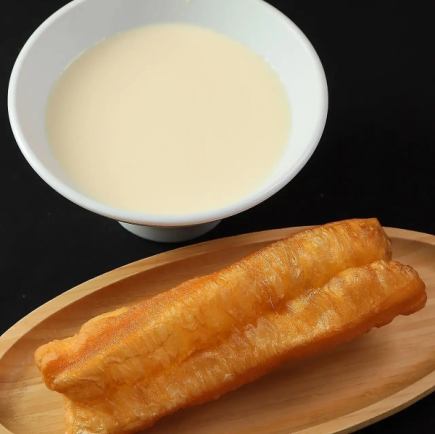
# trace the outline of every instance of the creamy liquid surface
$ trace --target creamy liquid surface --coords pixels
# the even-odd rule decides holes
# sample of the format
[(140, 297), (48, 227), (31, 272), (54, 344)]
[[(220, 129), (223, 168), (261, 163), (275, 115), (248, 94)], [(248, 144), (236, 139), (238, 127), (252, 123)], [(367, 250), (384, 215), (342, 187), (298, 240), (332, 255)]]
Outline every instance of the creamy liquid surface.
[(156, 214), (180, 214), (209, 210), (231, 204), (259, 188), (273, 172), (284, 152), (290, 129), (289, 103), (282, 84), (273, 69), (260, 57), (241, 44), (205, 28), (179, 24), (165, 24), (139, 28), (111, 37), (85, 52), (67, 68), (54, 87), (47, 108), (47, 134), (55, 155), (71, 181), (82, 192), (108, 205), (121, 209)]

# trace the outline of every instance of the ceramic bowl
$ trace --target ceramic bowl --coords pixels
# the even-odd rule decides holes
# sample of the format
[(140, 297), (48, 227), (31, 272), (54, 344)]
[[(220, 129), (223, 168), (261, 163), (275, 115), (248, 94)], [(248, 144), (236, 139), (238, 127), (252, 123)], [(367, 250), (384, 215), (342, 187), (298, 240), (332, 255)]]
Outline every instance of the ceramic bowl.
[[(316, 148), (324, 128), (327, 112), (327, 86), (324, 71), (315, 50), (301, 31), (291, 20), (267, 3), (260, 0), (76, 0), (69, 3), (51, 16), (33, 33), (19, 54), (11, 75), (8, 99), (10, 120), (16, 140), (24, 156), (36, 172), (55, 190), (73, 202), (91, 211), (121, 222), (125, 228), (140, 236), (158, 241), (182, 241), (199, 236), (211, 229), (222, 219), (253, 207), (271, 196), (287, 184), (304, 166)], [(87, 196), (75, 188), (67, 178), (52, 153), (47, 139), (45, 127), (45, 115), (47, 100), (52, 86), (72, 60), (85, 50), (111, 35), (139, 26), (170, 22), (183, 22), (210, 28), (239, 41), (262, 56), (275, 69), (283, 83), (291, 105), (292, 127), (286, 149), (276, 169), (259, 188), (237, 202), (216, 209), (180, 215), (161, 215), (130, 211), (114, 208)]]

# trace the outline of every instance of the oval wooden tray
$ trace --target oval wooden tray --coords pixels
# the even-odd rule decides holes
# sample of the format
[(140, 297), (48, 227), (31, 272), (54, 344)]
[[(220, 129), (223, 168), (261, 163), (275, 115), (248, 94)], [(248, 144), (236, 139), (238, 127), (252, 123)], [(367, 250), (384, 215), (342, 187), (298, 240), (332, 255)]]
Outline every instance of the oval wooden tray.
[[(147, 432), (151, 434), (241, 434), (326, 433), (352, 431), (396, 412), (433, 391), (435, 387), (435, 236), (397, 229), (386, 229), (392, 239), (395, 258), (416, 268), (427, 284), (428, 296), (427, 306), (421, 311), (409, 317), (399, 317), (388, 326), (371, 332), (358, 340), (296, 366), (285, 365), (279, 370), (214, 402), (181, 412), (164, 420)], [(301, 229), (291, 228), (244, 235), (212, 241), (175, 250), (136, 262), (112, 271), (76, 287), (40, 307), (17, 323), (0, 338), (0, 433), (29, 434), (63, 434), (63, 413), (61, 396), (45, 388), (33, 363), (33, 352), (39, 345), (55, 338), (62, 338), (74, 334), (82, 323), (95, 315), (155, 294), (191, 277), (213, 271), (271, 242)]]

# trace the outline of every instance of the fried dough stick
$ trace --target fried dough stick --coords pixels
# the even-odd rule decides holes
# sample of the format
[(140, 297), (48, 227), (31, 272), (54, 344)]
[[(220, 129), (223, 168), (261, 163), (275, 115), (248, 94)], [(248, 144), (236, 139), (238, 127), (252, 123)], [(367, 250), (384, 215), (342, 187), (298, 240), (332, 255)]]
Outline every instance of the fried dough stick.
[(158, 419), (177, 410), (217, 398), (223, 394), (256, 379), (284, 361), (299, 359), (322, 351), (361, 335), (372, 328), (388, 324), (396, 315), (413, 313), (424, 306), (426, 299), (424, 284), (413, 269), (395, 262), (377, 261), (367, 266), (349, 269), (340, 273), (322, 287), (304, 292), (284, 304), (280, 309), (267, 312), (255, 322), (233, 332), (229, 337), (205, 350), (193, 353), (181, 363), (172, 365), (148, 381), (139, 382), (133, 387), (126, 384), (115, 386), (108, 395), (92, 402), (67, 402), (67, 433), (108, 434), (135, 432), (150, 426)]
[(283, 308), (287, 303), (309, 289), (322, 286), (338, 273), (348, 268), (365, 265), (380, 259), (388, 260), (391, 256), (390, 243), (378, 221), (373, 219), (337, 222), (304, 231), (269, 246), (216, 273), (188, 281), (171, 290), (144, 301), (130, 308), (124, 308), (98, 317), (85, 324), (77, 335), (61, 341), (54, 341), (39, 348), (35, 355), (36, 362), (48, 387), (64, 394), (74, 400), (90, 400), (107, 395), (115, 387), (141, 384), (189, 358), (192, 354), (224, 342), (235, 329), (240, 330), (253, 325), (265, 315)]

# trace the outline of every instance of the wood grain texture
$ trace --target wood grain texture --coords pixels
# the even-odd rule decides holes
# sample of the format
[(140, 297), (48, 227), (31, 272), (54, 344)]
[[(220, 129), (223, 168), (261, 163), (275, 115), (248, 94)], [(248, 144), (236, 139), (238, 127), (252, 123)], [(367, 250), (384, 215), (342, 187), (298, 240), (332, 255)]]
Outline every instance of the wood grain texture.
[[(206, 432), (210, 434), (272, 434), (295, 432), (305, 433), (318, 432), (326, 433), (351, 431), (380, 419), (403, 408), (435, 389), (435, 236), (397, 229), (387, 229), (388, 235), (393, 239), (393, 258), (416, 268), (427, 285), (428, 299), (427, 306), (421, 311), (409, 317), (399, 317), (389, 326), (371, 332), (362, 338), (323, 355), (298, 364), (287, 364), (274, 373), (223, 397), (217, 401), (184, 411), (165, 419), (147, 432), (151, 434), (197, 434)], [(55, 338), (63, 338), (74, 334), (82, 323), (98, 314), (158, 293), (194, 276), (210, 273), (271, 242), (297, 231), (302, 228), (290, 228), (250, 234), (213, 241), (175, 250), (136, 262), (103, 275), (76, 287), (37, 309), (15, 325), (0, 338), (0, 433), (27, 434), (59, 434), (63, 432), (63, 409), (61, 396), (45, 388), (33, 362), (33, 352), (39, 345)]]

